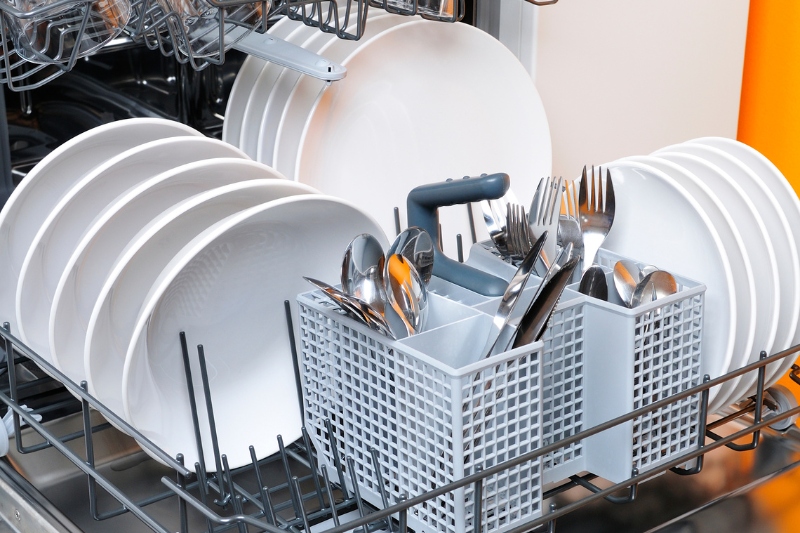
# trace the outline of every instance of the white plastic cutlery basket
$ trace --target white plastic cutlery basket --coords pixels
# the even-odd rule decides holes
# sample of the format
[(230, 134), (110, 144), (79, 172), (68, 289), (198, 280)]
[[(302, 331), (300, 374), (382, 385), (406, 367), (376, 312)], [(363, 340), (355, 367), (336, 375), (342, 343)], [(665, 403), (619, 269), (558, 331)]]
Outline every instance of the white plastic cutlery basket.
[[(578, 285), (572, 285), (564, 292), (543, 339), (543, 443), (550, 444), (701, 383), (701, 349), (705, 285), (682, 277), (673, 272), (679, 287), (677, 294), (631, 309), (623, 306), (613, 286), (613, 265), (623, 257), (601, 248), (596, 258), (607, 274), (609, 303), (577, 293)], [(628, 479), (633, 469), (644, 472), (699, 446), (700, 397), (694, 396), (546, 455), (543, 464), (545, 484), (558, 482), (585, 471), (615, 482)], [(491, 243), (478, 243), (472, 247), (468, 264), (509, 280), (516, 269), (495, 254)], [(476, 308), (492, 314), (498, 303), (490, 301)], [(529, 287), (536, 287), (539, 278), (531, 278)]]
[[(347, 317), (315, 291), (298, 296), (298, 339), (306, 427), (314, 440), (320, 463), (331, 469), (337, 460), (345, 464), (345, 456), (353, 456), (362, 498), (382, 508), (381, 490), (370, 467), (371, 448), (377, 452), (384, 488), (392, 503), (404, 495), (414, 496), (472, 474), (477, 467), (486, 468), (538, 448), (542, 444), (541, 375), (542, 341), (487, 358), (480, 353), (492, 322), (490, 315), (430, 293), (431, 309), (426, 332), (394, 342)], [(503, 532), (542, 514), (542, 480), (541, 461), (536, 459), (484, 480), (482, 494), (482, 523), (487, 531)], [(460, 532), (471, 531), (474, 508), (474, 487), (468, 486), (413, 508), (409, 516), (409, 526), (419, 532)], [(330, 420), (333, 435), (329, 437), (325, 421)]]

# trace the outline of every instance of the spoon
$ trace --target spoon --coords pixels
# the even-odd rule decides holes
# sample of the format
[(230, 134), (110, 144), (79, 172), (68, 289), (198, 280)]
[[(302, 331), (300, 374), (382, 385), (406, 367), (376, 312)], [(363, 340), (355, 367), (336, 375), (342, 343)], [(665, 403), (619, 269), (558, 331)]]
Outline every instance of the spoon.
[(546, 229), (523, 259), (500, 301), (498, 308), (493, 320), (491, 329), (482, 353), (487, 357), (491, 356), (495, 346), (504, 346), (508, 345), (508, 339), (501, 340), (502, 334), (506, 331), (505, 327), (533, 271), (533, 267), (548, 236)]
[(630, 260), (620, 260), (615, 263), (613, 275), (614, 285), (624, 305), (630, 309), (632, 306), (632, 299), (637, 286), (641, 278), (641, 272), (637, 264)]
[(385, 257), (380, 242), (370, 234), (362, 234), (357, 236), (348, 244), (343, 258), (341, 272), (341, 283), (343, 292), (364, 301), (380, 314), (385, 315), (385, 302), (387, 301), (383, 276)]
[(587, 270), (582, 276), (579, 287), (579, 292), (588, 296), (604, 301), (608, 301), (608, 288), (605, 274), (601, 267), (594, 265)]
[(433, 242), (428, 232), (421, 228), (412, 225), (398, 235), (389, 249), (386, 255), (389, 256), (396, 254), (400, 254), (408, 260), (414, 265), (424, 284), (428, 284), (432, 276), (434, 257), (434, 251)]
[(392, 253), (386, 262), (384, 274), (389, 303), (404, 323), (409, 335), (413, 335), (421, 331), (424, 327), (428, 314), (427, 290), (414, 265), (402, 255)]
[(361, 322), (370, 328), (389, 337), (394, 340), (396, 339), (386, 319), (365, 302), (356, 297), (347, 294), (321, 281), (308, 277), (304, 277), (304, 279), (322, 291), (326, 296), (340, 307), (349, 316), (354, 319)]
[(677, 293), (678, 289), (677, 284), (673, 276), (669, 273), (665, 271), (655, 271), (645, 276), (643, 280), (638, 284), (631, 300), (631, 306), (636, 307), (644, 303), (648, 303)]

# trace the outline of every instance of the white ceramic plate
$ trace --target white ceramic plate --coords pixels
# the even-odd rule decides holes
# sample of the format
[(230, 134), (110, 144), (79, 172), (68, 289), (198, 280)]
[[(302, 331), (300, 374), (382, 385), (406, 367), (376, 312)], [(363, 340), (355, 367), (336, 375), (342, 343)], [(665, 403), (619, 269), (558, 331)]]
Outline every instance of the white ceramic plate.
[[(755, 338), (750, 350), (736, 350), (728, 370), (736, 369), (758, 360), (761, 351), (771, 352), (777, 329), (777, 318), (780, 308), (780, 291), (776, 261), (772, 243), (763, 221), (750, 200), (738, 184), (718, 167), (693, 155), (671, 152), (665, 150), (657, 152), (658, 156), (676, 163), (698, 176), (722, 201), (730, 213), (734, 213), (733, 221), (742, 236), (754, 276), (755, 286), (753, 315), (755, 315)], [(737, 395), (745, 392), (749, 386), (740, 378), (733, 381), (739, 383), (727, 399), (719, 398), (727, 404), (741, 400)], [(737, 297), (741, 291), (741, 285), (737, 282)]]
[[(273, 98), (273, 88), (278, 78), (286, 69), (278, 64), (267, 63), (262, 69), (251, 89), (246, 105), (245, 113), (241, 125), (239, 139), (239, 147), (252, 158), (257, 160), (258, 148), (262, 117), (269, 102)], [(292, 30), (285, 37), (286, 41), (293, 44), (300, 45), (310, 36), (320, 32), (315, 28), (306, 26), (300, 21), (290, 21)]]
[(149, 178), (174, 167), (201, 160), (222, 157), (248, 158), (240, 150), (224, 142), (204, 137), (176, 137), (149, 142), (128, 150), (108, 160), (87, 174), (60, 199), (38, 231), (24, 260), (17, 288), (16, 305), (17, 322), (21, 339), (43, 357), (52, 360), (48, 332), (51, 307), (58, 283), (77, 244), (95, 219), (102, 214), (119, 195)]
[[(76, 248), (61, 279), (54, 299), (49, 327), (51, 348), (54, 355), (54, 363), (69, 377), (76, 381), (84, 379), (84, 354), (91, 313), (101, 289), (116, 259), (137, 233), (154, 219), (180, 202), (193, 196), (227, 184), (273, 176), (272, 171), (253, 161), (239, 159), (219, 158), (180, 166), (152, 177), (127, 192), (115, 201), (92, 226)], [(254, 166), (258, 171), (250, 171)]]
[[(746, 242), (737, 226), (726, 202), (726, 198), (719, 197), (712, 186), (684, 167), (667, 159), (651, 156), (639, 156), (624, 159), (648, 165), (666, 174), (691, 195), (709, 218), (718, 233), (730, 265), (735, 287), (736, 317), (735, 339), (730, 363), (721, 373), (729, 372), (731, 364), (736, 364), (741, 354), (751, 352), (756, 335), (757, 318), (755, 314), (756, 290), (755, 275), (752, 268)], [(724, 401), (733, 389), (733, 383), (729, 382), (712, 390), (709, 399), (709, 412), (712, 413), (725, 405)], [(702, 352), (705, 358), (706, 352), (705, 343)], [(684, 275), (682, 271), (674, 271), (674, 273)], [(706, 279), (698, 279), (701, 283), (706, 283)], [(704, 326), (706, 317), (708, 313), (704, 313)], [(670, 223), (667, 219), (661, 223)]]
[[(164, 270), (148, 296), (127, 353), (123, 377), (123, 399), (127, 421), (171, 455), (182, 452), (188, 465), (198, 460), (187, 397), (179, 337), (181, 331), (186, 333), (197, 394), (202, 395), (195, 346), (202, 343), (208, 365), (220, 451), (227, 455), (232, 469), (250, 462), (248, 446), (253, 445), (260, 459), (277, 451), (277, 434), (289, 443), (300, 436), (301, 423), (284, 303), (309, 288), (302, 275), (333, 281), (339, 277), (342, 249), (359, 233), (373, 233), (384, 247), (389, 244), (378, 223), (358, 208), (335, 197), (308, 195), (278, 200), (241, 212), (215, 225), (188, 244)], [(213, 465), (203, 398), (197, 399), (207, 465)]]
[[(254, 85), (259, 75), (268, 62), (253, 56), (248, 56), (243, 63), (237, 75), (230, 92), (223, 122), (222, 140), (235, 146), (239, 146), (241, 128), (245, 115), (246, 107)], [(267, 33), (275, 38), (284, 39), (295, 27), (288, 17), (283, 17), (270, 27)]]
[[(145, 297), (163, 269), (185, 245), (207, 228), (229, 216), (254, 206), (284, 197), (316, 193), (313, 188), (283, 179), (273, 179), (281, 176), (276, 174), (270, 179), (256, 179), (220, 187), (195, 196), (177, 205), (150, 223), (134, 238), (114, 265), (101, 290), (90, 319), (89, 335), (83, 363), (89, 390), (102, 402), (122, 417), (122, 375), (126, 351)], [(240, 170), (261, 177), (270, 176), (263, 168), (250, 167)]]
[[(795, 240), (787, 219), (775, 196), (757, 175), (741, 161), (722, 150), (706, 145), (691, 143), (674, 146), (675, 151), (696, 155), (718, 166), (740, 185), (747, 196), (753, 203), (767, 230), (774, 249), (778, 274), (778, 285), (780, 292), (780, 308), (777, 318), (777, 331), (772, 351), (777, 352), (789, 348), (792, 344), (800, 314), (800, 267)], [(768, 366), (767, 385), (781, 376), (777, 374), (782, 362)], [(754, 381), (749, 392), (754, 392)]]
[[(719, 148), (736, 158), (752, 170), (755, 174), (772, 192), (788, 222), (797, 248), (800, 253), (800, 200), (792, 187), (777, 167), (758, 151), (747, 145), (732, 139), (717, 137), (708, 137), (691, 140), (692, 143), (698, 143)], [(776, 373), (779, 377), (786, 373), (795, 361), (796, 357), (789, 356), (783, 360), (779, 369)], [(791, 345), (800, 344), (800, 326), (795, 332)]]
[[(305, 125), (298, 151), (295, 178), (326, 193), (340, 196), (366, 208), (389, 234), (395, 234), (393, 207), (399, 207), (402, 226), (406, 226), (406, 196), (415, 186), (484, 173), (504, 172), (510, 175), (512, 187), (523, 202), (530, 202), (540, 178), (551, 172), (551, 147), (549, 130), (542, 103), (528, 73), (511, 52), (489, 34), (465, 24), (443, 24), (422, 20), (394, 27), (363, 43), (347, 61), (348, 77), (326, 88), (320, 95)], [(467, 205), (440, 208), (444, 252), (455, 255), (455, 234), (470, 235)]]
[[(648, 165), (625, 160), (609, 164), (614, 182), (616, 201), (615, 220), (603, 246), (612, 251), (704, 283), (707, 288), (704, 301), (704, 329), (701, 371), (714, 379), (726, 371), (732, 357), (738, 322), (735, 281), (724, 244), (714, 224), (696, 199), (670, 176)], [(709, 401), (717, 393), (712, 389)]]
[[(302, 76), (295, 84), (285, 104), (275, 133), (271, 164), (290, 179), (294, 179), (295, 164), (301, 137), (305, 123), (312, 108), (321, 91), (327, 86), (326, 82), (309, 76)], [(310, 43), (308, 49), (314, 46), (319, 54), (336, 63), (342, 63), (359, 48), (361, 42), (366, 42), (373, 37), (388, 29), (409, 21), (408, 17), (390, 14), (370, 17), (361, 41), (354, 41), (335, 38), (318, 43)], [(259, 160), (262, 160), (262, 151), (270, 148), (267, 142), (262, 145), (260, 141), (259, 152)], [(262, 133), (270, 130), (262, 124)]]
[(15, 320), (16, 316), (15, 301), (18, 277), (27, 252), (36, 234), (49, 213), (63, 195), (88, 172), (111, 157), (140, 144), (158, 139), (179, 136), (202, 136), (196, 130), (174, 121), (147, 118), (118, 121), (95, 128), (68, 141), (52, 152), (31, 170), (11, 195), (0, 213), (0, 266), (5, 282), (0, 285), (0, 321), (12, 322), (12, 331), (16, 330)]

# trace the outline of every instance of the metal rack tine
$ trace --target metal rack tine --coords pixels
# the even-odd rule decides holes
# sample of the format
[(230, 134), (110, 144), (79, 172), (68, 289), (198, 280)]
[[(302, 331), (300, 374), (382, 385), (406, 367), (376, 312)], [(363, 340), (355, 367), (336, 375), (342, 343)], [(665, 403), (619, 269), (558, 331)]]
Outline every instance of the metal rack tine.
[[(482, 533), (482, 515), (483, 511), (482, 506), (483, 494), (482, 496), (483, 486), (483, 480), (482, 478), (475, 481), (474, 485), (474, 489), (473, 529), (474, 533)], [(479, 466), (475, 468), (475, 473), (480, 473), (483, 469)]]
[(195, 438), (199, 459), (203, 472), (207, 472), (204, 458), (204, 451), (202, 442), (202, 438), (200, 430), (199, 419), (191, 368), (189, 356), (188, 345), (185, 332), (181, 331), (179, 337), (181, 349), (187, 388), (193, 427), (194, 428)]
[(393, 208), (396, 236), (400, 234), (401, 232), (400, 212), (398, 206)]
[(289, 486), (289, 492), (292, 504), (296, 517), (299, 517), (301, 513), (302, 502), (302, 498), (301, 494), (299, 502), (292, 486), (292, 480), (293, 476), (289, 464), (287, 455), (282, 437), (282, 435), (278, 435), (277, 438), (281, 460), (284, 468), (284, 473), (286, 477), (287, 483)]
[[(205, 401), (215, 463), (217, 468), (217, 477), (221, 478), (223, 471), (215, 420), (205, 357), (203, 344), (199, 344), (197, 347), (203, 390)], [(219, 499), (215, 500), (216, 503), (224, 508), (230, 502), (231, 494), (226, 491), (223, 481), (218, 482), (219, 495)]]
[(293, 476), (291, 480), (290, 486), (290, 490), (297, 494), (301, 504), (300, 507), (300, 518), (302, 518), (303, 525), (306, 532), (310, 532), (310, 527), (307, 515), (303, 504), (302, 491), (300, 485), (299, 480), (297, 476)]
[[(207, 480), (205, 472), (200, 462), (195, 462), (195, 470), (198, 482), (198, 488), (200, 496), (200, 500), (203, 505), (206, 506), (208, 501), (207, 486)], [(206, 529), (207, 533), (213, 533), (213, 525), (210, 519), (206, 517)]]
[[(701, 406), (699, 420), (700, 426), (698, 430), (698, 449), (703, 449), (705, 445), (706, 430), (708, 406), (709, 389), (704, 389), (701, 395)], [(690, 469), (680, 468), (672, 468), (671, 471), (679, 475), (695, 475), (702, 471), (704, 460), (704, 455), (698, 456), (694, 467)], [(710, 375), (704, 374), (703, 381), (704, 384), (710, 382)]]
[[(381, 466), (378, 458), (377, 451), (374, 447), (369, 446), (370, 457), (374, 474), (375, 480), (377, 484), (380, 495), (383, 508), (387, 508), (389, 504), (388, 496), (381, 471)], [(394, 529), (391, 519), (387, 517), (387, 526), (390, 532), (393, 533)]]
[[(178, 498), (178, 511), (180, 523), (180, 533), (188, 533), (188, 511), (186, 502), (182, 498)], [(186, 477), (180, 472), (176, 472), (177, 482), (178, 486), (185, 490), (186, 488)], [(176, 461), (183, 466), (184, 463), (184, 458), (183, 454), (179, 453), (176, 456)]]
[(333, 458), (339, 481), (342, 492), (345, 499), (349, 499), (349, 496), (346, 484), (344, 472), (342, 467), (338, 448), (333, 433), (332, 423), (331, 423), (330, 419), (325, 419), (325, 425), (331, 450), (331, 454)]
[(252, 444), (249, 448), (251, 459), (262, 503), (265, 520), (272, 525), (276, 525), (275, 512), (269, 492), (269, 488), (264, 484), (258, 464), (257, 456), (254, 447)]
[(353, 488), (354, 495), (359, 513), (361, 517), (367, 516), (366, 515), (364, 504), (360, 494), (360, 490), (358, 484), (357, 476), (356, 474), (354, 460), (352, 456), (348, 455), (346, 459), (347, 464)]
[[(398, 533), (408, 533), (408, 516), (407, 518), (408, 509), (404, 507), (404, 508), (400, 510), (398, 518)], [(403, 494), (405, 495), (401, 495), (398, 501), (398, 505), (404, 503), (407, 499), (407, 495)]]
[(316, 475), (317, 467), (315, 457), (315, 452), (312, 446), (308, 432), (305, 426), (301, 427), (303, 442), (307, 452), (311, 472), (320, 507), (324, 507), (324, 498), (318, 476)]
[[(611, 503), (620, 504), (632, 502), (636, 499), (638, 492), (638, 481), (636, 481), (628, 487), (629, 490), (628, 495), (623, 497), (610, 495), (605, 496), (605, 499)], [(602, 492), (603, 490), (587, 480), (580, 476), (575, 475), (569, 478), (571, 481), (595, 494)], [(633, 468), (630, 479), (633, 480), (638, 476), (639, 472), (637, 468)]]
[(325, 489), (328, 495), (328, 499), (330, 504), (331, 514), (333, 521), (335, 527), (338, 527), (340, 524), (338, 513), (333, 495), (332, 488), (326, 465), (322, 465), (321, 470)]
[(457, 255), (458, 260), (459, 264), (464, 262), (463, 249), (462, 235), (457, 233), (456, 237)]
[[(240, 516), (243, 512), (243, 507), (241, 497), (239, 494), (235, 494), (234, 484), (230, 469), (228, 460), (226, 455), (224, 453), (221, 458), (224, 469), (221, 476), (217, 476), (220, 478), (220, 485), (227, 483), (233, 505), (234, 513)], [(247, 533), (246, 525), (240, 521), (237, 521), (237, 527), (240, 533)]]

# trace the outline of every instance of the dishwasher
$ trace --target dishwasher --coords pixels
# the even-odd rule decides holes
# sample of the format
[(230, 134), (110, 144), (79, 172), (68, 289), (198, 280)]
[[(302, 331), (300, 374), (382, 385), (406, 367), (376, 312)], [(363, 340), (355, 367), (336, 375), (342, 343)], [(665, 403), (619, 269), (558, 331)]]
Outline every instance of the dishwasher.
[[(251, 446), (252, 464), (231, 470), (218, 445), (214, 418), (228, 415), (214, 411), (205, 358), (182, 343), (188, 397), (203, 399), (191, 407), (196, 442), (202, 449), (201, 426), (210, 428), (213, 463), (184, 464), (184, 456), (169, 456), (88, 393), (85, 383), (74, 383), (12, 334), (8, 322), (0, 330), (3, 358), (0, 374), (0, 401), (7, 407), (0, 444), (0, 532), (133, 532), (310, 531), (336, 533), (347, 531), (559, 532), (654, 531), (672, 532), (735, 531), (782, 531), (764, 525), (794, 502), (772, 502), (775, 491), (798, 486), (796, 466), (800, 463), (800, 433), (794, 423), (800, 409), (789, 386), (764, 387), (766, 365), (798, 354), (800, 345), (772, 355), (715, 379), (701, 378), (695, 366), (690, 384), (645, 395), (595, 424), (583, 418), (584, 373), (592, 365), (582, 357), (582, 330), (583, 305), (564, 297), (539, 350), (517, 360), (483, 368), (483, 388), (548, 371), (557, 377), (539, 382), (521, 381), (517, 385), (543, 396), (542, 409), (507, 451), (479, 441), (493, 432), (512, 431), (496, 421), (519, 416), (497, 391), (492, 406), (478, 404), (473, 415), (405, 420), (421, 434), (452, 424), (450, 437), (416, 438), (412, 429), (402, 438), (383, 438), (380, 423), (372, 435), (344, 420), (346, 407), (332, 408), (319, 399), (327, 394), (306, 374), (330, 372), (329, 361), (297, 346), (338, 321), (337, 315), (305, 293), (279, 318), (289, 330), (301, 407), (307, 418), (299, 440), (278, 443), (279, 452), (260, 461)], [(155, 33), (147, 28), (166, 23), (174, 13), (164, 12), (163, 2), (136, 1), (125, 33), (85, 59), (55, 47), (70, 58), (59, 65), (28, 63), (10, 45), (8, 18), (1, 23), (4, 42), (0, 80), (5, 83), (6, 124), (0, 124), (0, 150), (4, 163), (4, 199), (36, 163), (58, 145), (95, 126), (132, 117), (159, 117), (183, 122), (211, 137), (220, 138), (228, 93), (247, 52), (335, 83), (342, 72), (291, 46), (273, 50), (255, 42), (270, 22), (287, 16), (345, 39), (359, 39), (365, 24), (356, 22), (354, 34), (321, 15), (323, 2), (284, 0), (279, 4), (255, 3), (261, 16), (255, 30), (226, 53), (198, 54), (177, 25)], [(461, 2), (448, 14), (430, 15), (419, 2), (374, 1), (369, 6), (409, 16), (420, 12), (442, 24), (460, 22), (491, 27), (492, 1)], [(715, 416), (707, 416), (709, 389), (745, 374), (758, 376), (755, 395)], [(381, 395), (394, 388), (402, 367), (385, 363), (398, 354), (367, 342), (369, 379), (380, 382)], [(620, 431), (630, 431), (627, 459), (615, 465), (582, 456), (590, 438), (614, 447)], [(64, 42), (79, 42), (88, 21), (62, 20)], [(666, 424), (679, 443), (649, 442), (647, 428)], [(248, 31), (247, 23), (237, 21), (230, 30), (211, 32), (211, 44)], [(353, 0), (338, 6), (359, 22), (368, 7), (366, 0)], [(444, 377), (472, 391), (478, 378), (471, 374)], [(690, 292), (679, 305), (702, 306), (702, 291)], [(425, 460), (411, 459), (413, 445), (430, 448)], [(787, 384), (800, 386), (800, 367), (793, 366)], [(430, 390), (406, 392), (414, 401), (427, 401)], [(296, 316), (289, 309), (297, 303), (302, 324), (295, 344)], [(240, 5), (229, 0), (207, 0), (217, 8)], [(417, 481), (401, 487), (392, 475)], [(462, 409), (459, 397), (453, 396), (449, 409)], [(424, 371), (409, 361), (408, 376)], [(398, 399), (380, 407), (400, 410)], [(479, 437), (466, 438), (469, 423)], [(357, 345), (366, 341), (357, 335), (347, 341)], [(682, 413), (678, 424), (668, 413)], [(530, 2), (544, 6), (559, 1)], [(359, 372), (348, 377), (359, 383)], [(188, 361), (198, 356), (198, 368)]]

